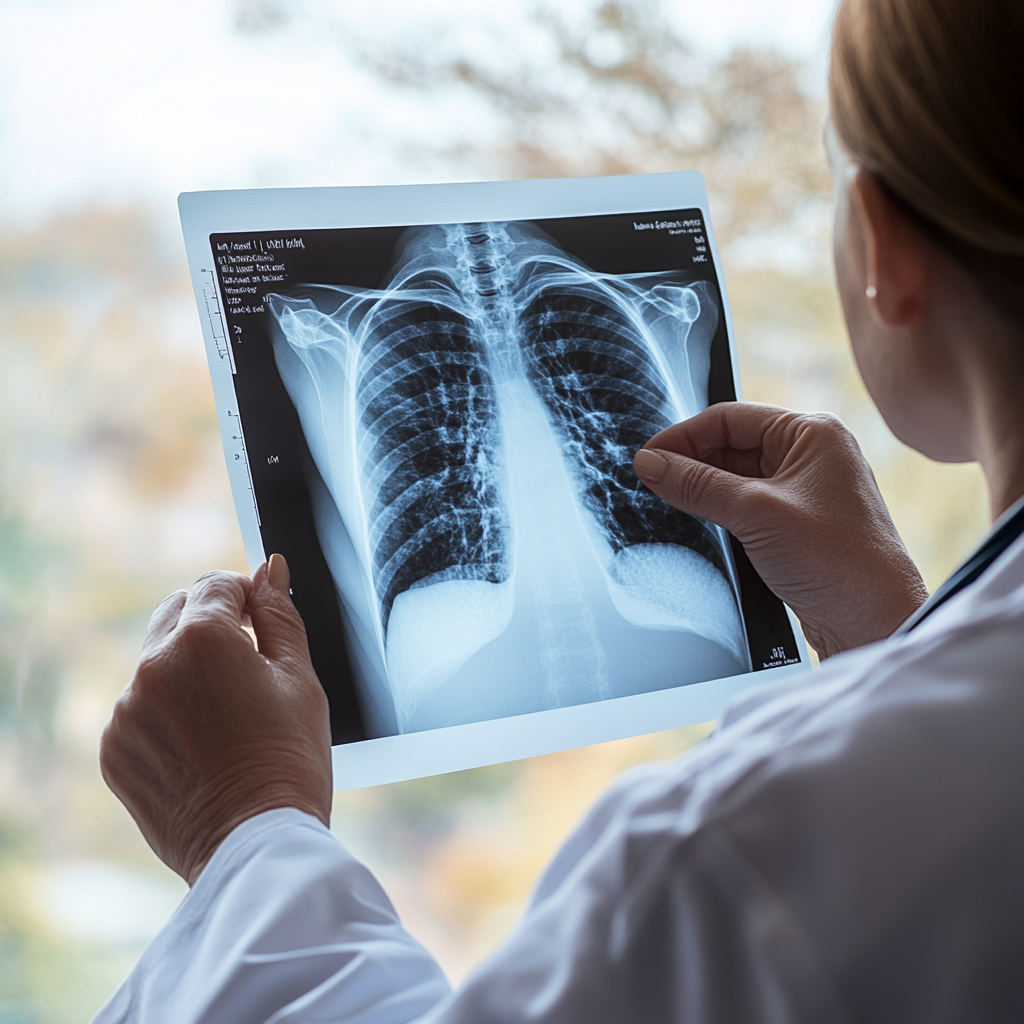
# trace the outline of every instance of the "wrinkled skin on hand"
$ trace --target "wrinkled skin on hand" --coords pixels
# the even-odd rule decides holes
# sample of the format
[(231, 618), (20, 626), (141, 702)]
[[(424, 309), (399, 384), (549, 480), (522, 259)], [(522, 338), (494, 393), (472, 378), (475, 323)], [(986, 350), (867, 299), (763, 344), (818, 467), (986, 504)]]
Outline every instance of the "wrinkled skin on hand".
[[(328, 703), (310, 662), (304, 627), (288, 593), (288, 569), (279, 554), (267, 564), (251, 579), (235, 573), (215, 572), (202, 576), (190, 590), (173, 593), (152, 616), (135, 677), (118, 701), (102, 739), (100, 759), (104, 779), (127, 808), (158, 857), (191, 885), (230, 830), (254, 815), (273, 808), (296, 807), (329, 824), (332, 788)], [(258, 651), (243, 626), (251, 624), (258, 641)]]
[(754, 403), (722, 403), (659, 433), (638, 454), (633, 465), (646, 485), (675, 507), (726, 527), (743, 545), (751, 561), (771, 590), (791, 607), (801, 621), (808, 641), (823, 658), (887, 637), (928, 597), (924, 582), (897, 533), (869, 467), (852, 435), (836, 417), (826, 414), (802, 414)]

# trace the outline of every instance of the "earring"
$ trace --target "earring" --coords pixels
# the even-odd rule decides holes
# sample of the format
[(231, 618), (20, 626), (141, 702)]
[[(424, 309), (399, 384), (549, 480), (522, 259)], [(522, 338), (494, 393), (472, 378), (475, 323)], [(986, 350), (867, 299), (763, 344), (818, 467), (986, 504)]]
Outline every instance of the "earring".
[(868, 285), (865, 291), (866, 299), (872, 300), (877, 297), (877, 288), (873, 285)]

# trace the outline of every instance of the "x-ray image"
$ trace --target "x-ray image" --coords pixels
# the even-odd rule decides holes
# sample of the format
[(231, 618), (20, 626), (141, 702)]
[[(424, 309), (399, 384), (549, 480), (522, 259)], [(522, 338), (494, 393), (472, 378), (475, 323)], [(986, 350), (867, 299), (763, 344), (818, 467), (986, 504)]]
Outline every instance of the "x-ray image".
[(722, 313), (708, 276), (675, 269), (613, 274), (593, 269), (535, 222), (508, 222), (412, 227), (399, 234), (388, 272), (378, 286), (289, 276), (284, 285), (267, 286), (265, 314), (276, 368), (294, 407), (311, 460), (307, 475), (315, 533), (338, 594), (365, 734), (383, 736), (546, 710), (733, 675), (752, 669), (737, 569), (725, 531), (669, 507), (639, 483), (631, 457), (653, 434), (707, 406), (712, 344)]
[(278, 552), (289, 562), (291, 599), (304, 624), (311, 663), (328, 699), (336, 788), (350, 789), (465, 769), (711, 720), (745, 687), (807, 666), (789, 611), (758, 575), (740, 542), (720, 528), (670, 507), (638, 481), (632, 457), (655, 433), (712, 405), (740, 397), (728, 298), (717, 261), (704, 182), (695, 171), (663, 174), (596, 178), (183, 193), (178, 202), (230, 482), (250, 571)]

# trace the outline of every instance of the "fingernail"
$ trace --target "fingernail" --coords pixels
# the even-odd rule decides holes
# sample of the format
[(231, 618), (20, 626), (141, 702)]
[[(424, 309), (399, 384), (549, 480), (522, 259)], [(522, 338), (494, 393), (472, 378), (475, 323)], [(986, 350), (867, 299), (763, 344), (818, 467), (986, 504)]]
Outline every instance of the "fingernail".
[(268, 564), (268, 582), (274, 588), (285, 593), (289, 593), (290, 581), (290, 571), (284, 556), (278, 553), (274, 553), (270, 557)]
[(641, 449), (634, 455), (634, 467), (637, 474), (642, 479), (656, 483), (661, 480), (668, 466), (668, 461), (661, 455), (655, 451), (648, 449)]

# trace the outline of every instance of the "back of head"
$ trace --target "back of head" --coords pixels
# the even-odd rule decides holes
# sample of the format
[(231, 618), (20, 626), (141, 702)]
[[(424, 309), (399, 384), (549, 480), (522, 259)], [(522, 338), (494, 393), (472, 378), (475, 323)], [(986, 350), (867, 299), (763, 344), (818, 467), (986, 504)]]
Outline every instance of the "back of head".
[(985, 296), (1006, 314), (1024, 320), (1024, 2), (1020, 0), (841, 0), (834, 29), (829, 90), (833, 122), (838, 138), (856, 162), (875, 174), (927, 234), (973, 273)]

